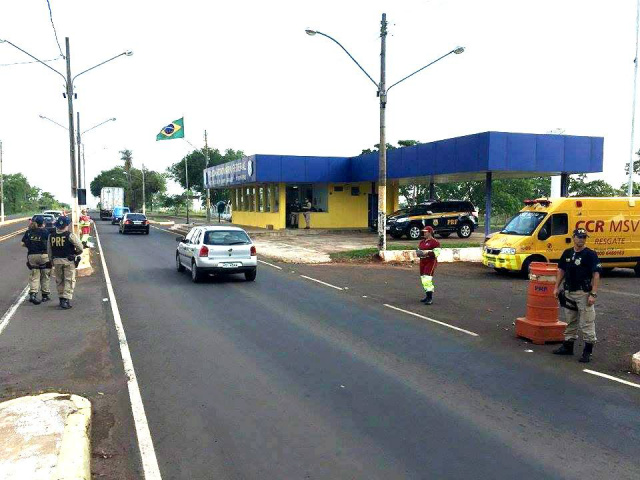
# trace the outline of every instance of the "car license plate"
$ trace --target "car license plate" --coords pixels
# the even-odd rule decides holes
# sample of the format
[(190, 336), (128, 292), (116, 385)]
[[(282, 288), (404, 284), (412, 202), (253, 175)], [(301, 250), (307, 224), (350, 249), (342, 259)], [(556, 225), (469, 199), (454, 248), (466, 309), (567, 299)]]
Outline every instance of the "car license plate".
[(222, 263), (219, 265), (223, 268), (237, 268), (242, 266), (242, 264), (240, 263)]
[(487, 266), (491, 268), (495, 268), (495, 263), (493, 262), (487, 262)]
[(136, 225), (140, 225), (143, 223), (140, 221), (134, 221), (133, 224)]

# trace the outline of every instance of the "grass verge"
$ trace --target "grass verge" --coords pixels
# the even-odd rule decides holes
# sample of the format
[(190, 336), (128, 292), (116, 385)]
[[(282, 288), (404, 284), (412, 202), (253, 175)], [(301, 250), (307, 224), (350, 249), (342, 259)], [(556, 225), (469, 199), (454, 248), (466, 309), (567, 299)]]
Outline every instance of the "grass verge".
[[(330, 258), (334, 261), (339, 262), (347, 262), (368, 261), (373, 260), (375, 255), (378, 253), (378, 249), (374, 247), (359, 249), (333, 253), (330, 254)], [(456, 248), (479, 247), (483, 244), (478, 242), (449, 242), (441, 244), (441, 248)], [(387, 244), (387, 250), (415, 250), (418, 245)]]

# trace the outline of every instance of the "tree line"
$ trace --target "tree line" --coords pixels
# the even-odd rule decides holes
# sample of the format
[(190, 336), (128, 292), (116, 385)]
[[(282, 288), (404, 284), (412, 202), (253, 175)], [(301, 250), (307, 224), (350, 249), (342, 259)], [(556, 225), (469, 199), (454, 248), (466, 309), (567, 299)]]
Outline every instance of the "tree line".
[(30, 184), (26, 177), (20, 173), (3, 175), (3, 182), (5, 213), (8, 215), (22, 213), (28, 213), (45, 210), (58, 210), (69, 209), (69, 205), (65, 203), (60, 202), (50, 193)]

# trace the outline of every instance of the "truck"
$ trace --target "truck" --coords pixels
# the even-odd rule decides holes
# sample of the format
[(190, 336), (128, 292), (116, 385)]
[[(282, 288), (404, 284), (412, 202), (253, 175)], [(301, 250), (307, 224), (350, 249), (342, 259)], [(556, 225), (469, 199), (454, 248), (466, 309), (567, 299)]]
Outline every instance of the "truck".
[(124, 189), (117, 187), (104, 187), (101, 189), (100, 202), (100, 220), (111, 220), (112, 214), (114, 207), (120, 207), (124, 206)]

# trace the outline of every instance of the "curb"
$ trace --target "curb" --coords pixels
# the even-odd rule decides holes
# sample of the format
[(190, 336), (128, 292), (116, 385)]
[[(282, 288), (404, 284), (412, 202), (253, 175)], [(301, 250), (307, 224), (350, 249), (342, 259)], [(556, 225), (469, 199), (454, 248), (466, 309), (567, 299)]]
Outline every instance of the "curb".
[(0, 403), (0, 429), (3, 434), (0, 439), (0, 476), (4, 479), (49, 478), (57, 480), (91, 480), (90, 460), (91, 403), (85, 398), (73, 394), (53, 393), (44, 394), (22, 397)]
[[(468, 247), (466, 248), (442, 248), (439, 256), (438, 257), (438, 263), (467, 262), (482, 262), (482, 247)], [(414, 262), (419, 260), (415, 250), (386, 250), (383, 255), (383, 262)]]
[(640, 375), (640, 352), (638, 352), (632, 356), (631, 363), (632, 371), (636, 374)]
[(3, 222), (0, 222), (0, 227), (13, 224), (16, 223), (22, 222), (26, 220), (28, 220), (32, 217), (23, 217), (19, 218), (10, 220), (7, 220)]

